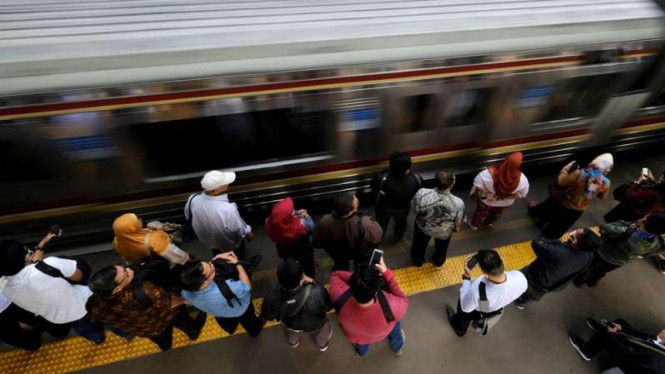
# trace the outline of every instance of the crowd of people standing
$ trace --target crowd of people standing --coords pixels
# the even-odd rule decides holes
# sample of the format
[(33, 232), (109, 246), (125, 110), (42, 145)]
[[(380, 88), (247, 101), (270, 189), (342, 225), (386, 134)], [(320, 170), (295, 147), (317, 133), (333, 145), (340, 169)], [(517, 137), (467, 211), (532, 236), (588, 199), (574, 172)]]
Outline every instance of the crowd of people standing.
[[(453, 235), (465, 224), (472, 230), (493, 226), (516, 200), (528, 197), (529, 181), (521, 171), (522, 154), (516, 151), (498, 164), (485, 168), (475, 177), (469, 196), (476, 205), (474, 214), (467, 218), (464, 201), (451, 192), (457, 183), (454, 172), (439, 170), (434, 177), (434, 188), (424, 188), (422, 177), (412, 172), (409, 154), (397, 151), (390, 157), (389, 168), (375, 177), (372, 186), (376, 196), (375, 219), (359, 211), (359, 201), (354, 193), (342, 193), (334, 198), (334, 210), (316, 223), (305, 209), (297, 209), (289, 197), (275, 203), (264, 225), (281, 261), (277, 269), (277, 286), (265, 297), (258, 313), (252, 302), (252, 273), (261, 261), (261, 256), (246, 258), (245, 247), (254, 237), (252, 227), (243, 220), (236, 205), (228, 200), (228, 187), (236, 180), (233, 172), (210, 171), (201, 179), (202, 192), (190, 196), (185, 206), (184, 239), (195, 237), (214, 254), (210, 260), (198, 259), (179, 248), (167, 233), (158, 229), (146, 229), (136, 214), (124, 214), (113, 222), (113, 247), (123, 260), (123, 265), (108, 266), (93, 273), (85, 261), (43, 256), (49, 242), (63, 233), (54, 227), (37, 246), (30, 248), (13, 239), (0, 240), (0, 340), (32, 352), (40, 348), (42, 331), (62, 339), (72, 327), (78, 334), (97, 343), (104, 342), (106, 329), (124, 338), (145, 337), (153, 341), (163, 352), (172, 348), (173, 328), (181, 329), (190, 340), (196, 340), (210, 314), (224, 331), (233, 334), (240, 324), (252, 336), (259, 336), (267, 320), (280, 321), (287, 344), (296, 349), (303, 333), (311, 335), (320, 351), (327, 351), (334, 327), (327, 314), (335, 309), (342, 332), (359, 356), (367, 355), (370, 345), (387, 338), (395, 355), (403, 354), (406, 335), (401, 324), (409, 302), (384, 260), (370, 261), (385, 237), (391, 219), (396, 240), (404, 239), (411, 211), (415, 216), (410, 258), (416, 268), (425, 265), (428, 245), (434, 239), (433, 267), (443, 267)], [(616, 188), (613, 195), (621, 203), (605, 216), (608, 223), (600, 227), (599, 234), (588, 228), (569, 231), (595, 198), (605, 198), (611, 193), (609, 175), (614, 163), (612, 154), (601, 154), (585, 167), (574, 161), (566, 165), (549, 187), (549, 197), (541, 203), (529, 202), (529, 212), (543, 235), (531, 243), (537, 259), (522, 271), (507, 271), (498, 251), (483, 249), (468, 258), (462, 270), (462, 284), (457, 308), (447, 308), (448, 319), (456, 335), (464, 336), (470, 326), (484, 335), (498, 322), (507, 305), (514, 303), (519, 310), (570, 284), (594, 287), (605, 275), (637, 258), (665, 254), (665, 174), (657, 180), (650, 171), (644, 171), (635, 181)], [(631, 329), (625, 322), (600, 327), (596, 321), (589, 322), (600, 337), (587, 344), (571, 333), (571, 343), (585, 360), (600, 351), (631, 340), (616, 338), (618, 332)], [(328, 290), (316, 280), (318, 269), (314, 259), (314, 248), (322, 248), (334, 262)], [(657, 353), (663, 342), (654, 335), (640, 347)], [(472, 269), (478, 265), (484, 275), (472, 281)], [(621, 361), (627, 374), (633, 367)], [(560, 240), (567, 232), (569, 240)]]

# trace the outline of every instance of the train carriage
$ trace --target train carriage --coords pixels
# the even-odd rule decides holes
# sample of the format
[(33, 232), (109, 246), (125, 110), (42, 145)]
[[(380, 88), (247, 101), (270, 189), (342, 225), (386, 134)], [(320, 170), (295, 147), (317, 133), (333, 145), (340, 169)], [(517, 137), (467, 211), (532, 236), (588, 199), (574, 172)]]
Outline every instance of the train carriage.
[(582, 147), (602, 145), (617, 150), (662, 142), (665, 137), (665, 110), (662, 53), (665, 36), (665, 15), (655, 2), (643, 0), (522, 0), (466, 1), (447, 0), (389, 1), (251, 1), (99, 0), (95, 1), (7, 0), (0, 4), (0, 137), (2, 173), (0, 177), (0, 229), (3, 234), (29, 239), (32, 227), (42, 227), (47, 222), (83, 221), (76, 230), (82, 235), (108, 237), (110, 218), (123, 211), (139, 211), (154, 219), (179, 219), (186, 196), (199, 189), (199, 178), (210, 169), (234, 170), (239, 174), (231, 196), (243, 208), (263, 206), (288, 195), (304, 199), (319, 199), (343, 190), (367, 190), (372, 173), (384, 168), (387, 155), (397, 149), (411, 152), (416, 170), (428, 178), (442, 166), (460, 172), (472, 172), (515, 150), (524, 150), (526, 162), (561, 160)]

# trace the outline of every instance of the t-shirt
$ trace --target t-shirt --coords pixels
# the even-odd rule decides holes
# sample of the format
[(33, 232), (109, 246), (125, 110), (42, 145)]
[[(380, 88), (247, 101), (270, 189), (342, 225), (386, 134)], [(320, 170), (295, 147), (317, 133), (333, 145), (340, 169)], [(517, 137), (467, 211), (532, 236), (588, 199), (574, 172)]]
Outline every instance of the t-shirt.
[(1, 313), (7, 309), (11, 304), (11, 301), (1, 294), (0, 295), (0, 313)]
[[(6, 277), (7, 282), (3, 290), (3, 295), (20, 307), (46, 319), (50, 322), (57, 324), (62, 324), (76, 321), (84, 317), (87, 313), (85, 306), (88, 299), (92, 293), (87, 286), (73, 285), (64, 279), (50, 276), (35, 268), (35, 264), (24, 267), (17, 275)], [(52, 257), (44, 259), (45, 263), (59, 270), (66, 277), (71, 277), (77, 269), (76, 261)]]
[[(483, 190), (489, 191), (489, 193), (485, 194), (485, 198), (481, 199), (484, 204), (493, 207), (506, 207), (512, 205), (515, 200), (507, 198), (501, 199), (498, 198), (495, 193), (493, 177), (487, 168), (476, 176), (473, 182), (474, 187)], [(521, 173), (519, 184), (512, 193), (517, 195), (520, 199), (526, 197), (529, 191), (529, 184), (527, 179), (523, 173)], [(481, 192), (479, 196), (484, 195)]]
[(461, 221), (465, 216), (465, 206), (463, 201), (459, 198), (453, 195), (448, 191), (439, 191), (435, 189), (428, 189), (422, 188), (417, 192), (412, 201), (412, 205), (416, 216), (415, 220), (418, 226), (426, 235), (439, 239), (448, 239), (452, 234), (455, 223)]
[(222, 294), (215, 282), (211, 282), (205, 289), (197, 291), (182, 291), (182, 296), (189, 301), (191, 305), (202, 311), (217, 317), (232, 318), (241, 316), (244, 313), (251, 302), (251, 290), (249, 286), (241, 281), (231, 280), (226, 280), (226, 283), (239, 300), (231, 299), (233, 306), (232, 308)]
[(506, 274), (506, 281), (500, 284), (496, 284), (486, 279), (484, 275), (473, 281), (464, 280), (460, 292), (460, 301), (461, 307), (464, 312), (469, 313), (479, 308), (479, 303), (480, 297), (479, 288), (480, 282), (486, 283), (486, 291), (490, 312), (496, 311), (511, 303), (520, 296), (527, 290), (528, 284), (524, 275), (519, 271), (508, 271)]

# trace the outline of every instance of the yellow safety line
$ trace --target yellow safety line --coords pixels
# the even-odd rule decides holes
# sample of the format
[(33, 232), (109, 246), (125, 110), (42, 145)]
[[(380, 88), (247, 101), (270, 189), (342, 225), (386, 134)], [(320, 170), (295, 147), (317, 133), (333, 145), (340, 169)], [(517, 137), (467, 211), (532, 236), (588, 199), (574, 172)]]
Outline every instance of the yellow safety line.
[[(129, 342), (107, 331), (107, 342), (97, 345), (81, 337), (75, 337), (56, 342), (45, 344), (38, 352), (32, 353), (18, 349), (0, 353), (0, 373), (9, 374), (21, 373), (32, 374), (71, 372), (131, 359), (160, 352), (156, 345), (146, 338), (136, 338)], [(394, 270), (395, 277), (406, 294), (410, 296), (425, 292), (443, 288), (460, 283), (464, 261), (468, 255), (450, 257), (440, 270), (428, 263), (421, 268), (409, 267)], [(536, 258), (528, 242), (504, 246), (497, 249), (504, 261), (507, 269), (520, 269), (532, 262)], [(218, 326), (212, 317), (209, 317), (202, 333), (198, 340), (194, 342), (188, 340), (184, 333), (177, 330), (174, 332), (173, 349), (228, 337), (229, 335)], [(253, 304), (259, 309), (262, 299), (255, 299)], [(269, 323), (266, 327), (275, 326), (275, 322)], [(480, 274), (479, 270), (475, 270), (474, 277)], [(240, 327), (237, 334), (244, 332)]]

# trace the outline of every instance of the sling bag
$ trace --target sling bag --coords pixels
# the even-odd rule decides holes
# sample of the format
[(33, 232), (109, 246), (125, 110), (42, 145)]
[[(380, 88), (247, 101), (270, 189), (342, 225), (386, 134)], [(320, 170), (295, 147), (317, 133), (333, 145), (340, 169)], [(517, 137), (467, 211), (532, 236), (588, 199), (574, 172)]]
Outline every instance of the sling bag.
[[(387, 323), (395, 321), (395, 319), (388, 301), (383, 291), (379, 291), (376, 295)], [(338, 314), (342, 308), (351, 297), (351, 291), (352, 290), (348, 289), (337, 299), (333, 306), (333, 307)]]
[(198, 193), (190, 196), (187, 203), (188, 212), (185, 223), (183, 224), (182, 231), (182, 238), (183, 242), (187, 243), (192, 241), (197, 237), (192, 225), (193, 219), (192, 210), (191, 206), (194, 198), (202, 193)]
[(283, 305), (282, 310), (280, 314), (280, 321), (284, 321), (294, 317), (300, 313), (304, 307), (309, 297), (312, 288), (312, 284), (307, 284), (304, 288), (304, 294), (297, 303), (294, 310), (289, 314), (285, 318), (286, 311), (290, 305), (288, 299)]
[(76, 268), (81, 271), (82, 277), (80, 281), (74, 281), (64, 276), (60, 270), (54, 267), (49, 265), (45, 261), (40, 261), (35, 264), (35, 268), (41, 272), (52, 277), (57, 278), (61, 278), (65, 280), (69, 283), (73, 285), (87, 285), (91, 276), (91, 268), (87, 262), (83, 260), (72, 260), (77, 262)]
[(214, 282), (223, 296), (226, 300), (228, 304), (231, 308), (234, 308), (233, 300), (235, 299), (238, 303), (239, 306), (241, 303), (240, 301), (230, 288), (224, 279), (221, 279), (221, 277), (215, 276), (214, 278)]
[(503, 308), (495, 311), (491, 312), (486, 292), (486, 283), (481, 281), (479, 285), (479, 292), (480, 298), (478, 311), (480, 312), (481, 319), (472, 322), (473, 329), (478, 333), (485, 336), (491, 328), (498, 323), (503, 313)]

